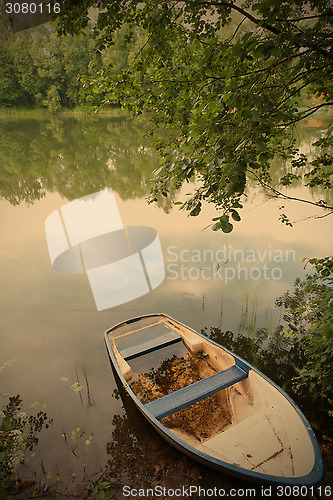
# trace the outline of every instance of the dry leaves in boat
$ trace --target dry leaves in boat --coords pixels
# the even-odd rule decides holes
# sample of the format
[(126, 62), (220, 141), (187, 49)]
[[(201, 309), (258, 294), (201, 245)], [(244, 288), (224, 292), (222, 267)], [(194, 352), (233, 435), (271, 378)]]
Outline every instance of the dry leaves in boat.
[[(216, 372), (206, 361), (202, 355), (193, 355), (189, 354), (186, 358), (174, 356), (170, 359), (163, 361), (157, 369), (151, 369), (147, 373), (139, 374), (137, 380), (132, 382), (131, 387), (134, 392), (142, 403), (145, 404), (171, 393), (209, 376)], [(227, 425), (231, 423), (231, 418), (226, 391), (220, 391), (220, 392), (172, 414), (162, 419), (161, 423), (169, 428), (177, 428), (191, 435), (200, 441), (204, 440), (219, 432)]]

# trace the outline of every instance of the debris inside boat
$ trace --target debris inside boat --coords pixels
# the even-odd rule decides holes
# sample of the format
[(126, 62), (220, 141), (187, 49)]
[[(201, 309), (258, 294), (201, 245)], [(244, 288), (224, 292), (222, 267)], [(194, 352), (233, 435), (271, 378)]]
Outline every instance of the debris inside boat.
[[(144, 404), (174, 392), (211, 375), (217, 371), (207, 363), (205, 353), (201, 352), (196, 355), (189, 354), (185, 357), (180, 358), (175, 356), (162, 362), (158, 369), (152, 369), (143, 374), (139, 374), (137, 379), (129, 385), (140, 401)], [(226, 391), (221, 391), (161, 419), (161, 423), (169, 428), (176, 429), (178, 428), (194, 437), (200, 442), (221, 432), (227, 425), (231, 425), (231, 411), (227, 396)]]

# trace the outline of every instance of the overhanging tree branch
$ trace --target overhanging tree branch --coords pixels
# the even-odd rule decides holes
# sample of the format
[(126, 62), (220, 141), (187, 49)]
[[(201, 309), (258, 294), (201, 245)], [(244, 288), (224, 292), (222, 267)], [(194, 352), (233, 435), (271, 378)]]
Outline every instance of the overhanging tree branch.
[(258, 183), (268, 191), (272, 193), (271, 197), (277, 198), (294, 201), (296, 201), (312, 205), (321, 208), (331, 210), (330, 214), (333, 213), (333, 206), (328, 206), (325, 202), (321, 201), (315, 202), (306, 199), (290, 196), (278, 190), (274, 187), (268, 184), (259, 177), (253, 170), (249, 169), (252, 175), (257, 179)]
[[(219, 7), (224, 7), (229, 8), (236, 11), (256, 25), (263, 28), (268, 31), (276, 35), (282, 36), (282, 38), (286, 39), (285, 35), (281, 30), (270, 24), (267, 21), (258, 19), (248, 12), (234, 3), (221, 1), (209, 1), (204, 1), (194, 2), (198, 5), (210, 6)], [(310, 48), (316, 52), (329, 59), (333, 61), (333, 55), (322, 48), (315, 43), (303, 40), (294, 40), (293, 44), (298, 48), (305, 47)], [(184, 0), (185, 3), (191, 3), (191, 0)], [(287, 41), (290, 43), (290, 40)]]
[[(330, 51), (332, 21), (327, 12), (324, 1), (310, 2), (312, 10), (304, 11), (301, 0), (293, 2), (260, 0), (243, 2), (251, 7), (244, 7), (239, 0), (151, 0), (140, 5), (140, 0), (115, 0), (106, 6), (110, 25), (101, 24), (100, 38), (106, 37), (106, 44), (123, 23), (127, 23), (144, 29), (131, 55), (131, 66), (118, 76), (109, 71), (112, 78), (103, 77), (106, 87), (112, 81), (120, 83), (112, 88), (112, 95), (135, 113), (149, 112), (155, 124), (165, 129), (167, 135), (159, 144), (159, 151), (163, 159), (163, 167), (155, 181), (152, 196), (164, 191), (165, 195), (195, 174), (205, 189), (198, 187), (185, 208), (198, 214), (196, 204), (198, 200), (213, 202), (232, 218), (234, 208), (232, 200), (243, 198), (247, 178), (257, 173), (256, 182), (273, 196), (307, 203), (330, 210), (329, 202), (305, 200), (287, 195), (271, 185), (270, 173), (274, 168), (273, 159), (279, 156), (291, 161), (294, 168), (305, 169), (307, 160), (295, 152), (294, 124), (312, 116), (315, 112), (333, 105), (332, 86), (331, 82), (333, 51)], [(332, 139), (323, 137), (312, 146), (321, 152), (311, 164), (311, 183), (328, 191), (327, 167), (331, 157)], [(281, 173), (278, 169), (275, 173), (286, 187), (295, 176)], [(119, 15), (114, 22), (110, 17)], [(318, 99), (321, 94), (326, 101)]]
[(293, 124), (298, 122), (312, 115), (318, 111), (320, 109), (324, 107), (333, 106), (333, 102), (327, 102), (313, 107), (308, 111), (303, 113), (299, 113), (299, 116), (294, 120), (293, 120), (286, 124), (283, 124), (283, 127), (288, 127)]

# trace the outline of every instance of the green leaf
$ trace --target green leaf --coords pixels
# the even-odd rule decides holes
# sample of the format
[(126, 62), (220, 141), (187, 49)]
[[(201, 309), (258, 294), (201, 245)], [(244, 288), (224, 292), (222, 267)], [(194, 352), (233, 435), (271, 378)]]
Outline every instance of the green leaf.
[(240, 215), (239, 214), (236, 210), (232, 210), (231, 213), (231, 217), (232, 215), (233, 220), (238, 221), (242, 220), (241, 219)]
[(72, 388), (74, 392), (77, 393), (81, 392), (83, 390), (83, 386), (80, 386), (78, 382), (75, 383), (71, 385), (71, 390)]
[(267, 147), (267, 145), (264, 139), (260, 138), (258, 138), (255, 140), (255, 144), (257, 148), (260, 152), (266, 151)]
[(198, 202), (196, 206), (190, 211), (190, 216), (198, 216), (201, 211), (201, 202)]
[(222, 230), (224, 233), (228, 233), (232, 232), (233, 228), (233, 225), (232, 224), (228, 222), (229, 223), (222, 224)]
[(261, 43), (255, 50), (253, 53), (253, 55), (256, 59), (260, 59), (262, 57), (263, 51), (263, 46)]
[(328, 338), (333, 338), (333, 325), (331, 324), (325, 324), (323, 328), (323, 335)]
[(13, 357), (9, 359), (4, 362), (3, 366), (0, 367), (0, 373), (2, 372), (5, 367), (7, 367), (11, 366), (16, 362), (16, 358)]
[(39, 401), (34, 401), (36, 402), (33, 402), (30, 406), (31, 409), (41, 406), (41, 407), (46, 408), (47, 406), (46, 404)]
[(229, 221), (229, 217), (228, 215), (224, 215), (220, 217), (220, 219), (219, 223), (215, 224), (216, 228), (216, 229), (213, 230), (221, 229), (225, 233), (229, 233), (233, 230), (233, 226)]

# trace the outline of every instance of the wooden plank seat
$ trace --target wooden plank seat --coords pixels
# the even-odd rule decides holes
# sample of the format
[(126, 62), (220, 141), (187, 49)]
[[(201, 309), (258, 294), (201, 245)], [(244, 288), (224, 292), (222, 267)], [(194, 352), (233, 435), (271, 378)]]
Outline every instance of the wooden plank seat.
[(153, 339), (134, 346), (120, 350), (120, 354), (126, 361), (143, 355), (181, 341), (182, 337), (178, 333), (168, 330), (166, 333), (160, 336)]
[(145, 404), (145, 409), (152, 415), (159, 420), (173, 413), (201, 400), (242, 380), (248, 377), (249, 367), (236, 358), (236, 364), (224, 370), (205, 378), (179, 390), (162, 397), (158, 399)]

